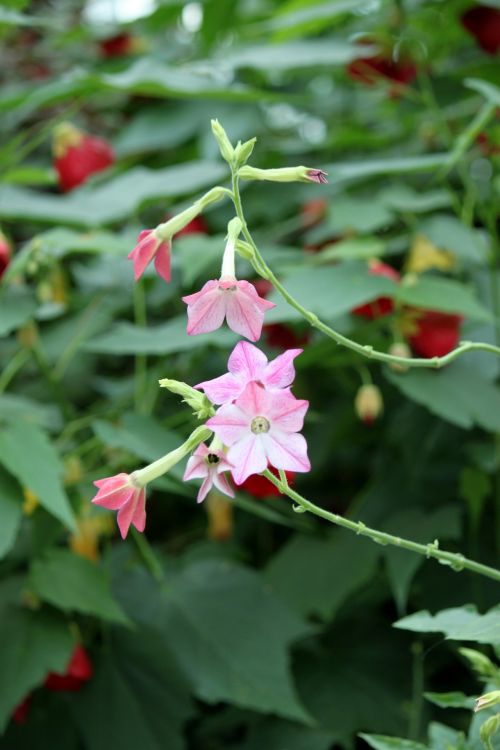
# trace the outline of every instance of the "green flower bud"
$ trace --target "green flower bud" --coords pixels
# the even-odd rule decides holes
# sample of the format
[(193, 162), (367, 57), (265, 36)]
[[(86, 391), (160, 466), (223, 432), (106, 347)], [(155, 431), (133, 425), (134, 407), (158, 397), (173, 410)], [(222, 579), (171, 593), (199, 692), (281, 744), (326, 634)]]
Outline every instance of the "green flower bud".
[(500, 690), (496, 690), (485, 694), (481, 696), (477, 699), (474, 707), (474, 711), (477, 712), (484, 709), (490, 708), (500, 703)]
[(484, 653), (468, 648), (460, 648), (459, 651), (462, 656), (465, 657), (472, 667), (481, 677), (488, 678), (498, 678), (500, 671)]
[(211, 125), (213, 134), (218, 144), (222, 156), (229, 164), (233, 163), (235, 154), (234, 149), (224, 129), (220, 124), (217, 119), (211, 120)]
[(198, 419), (204, 420), (214, 415), (215, 411), (213, 406), (206, 395), (183, 382), (169, 379), (162, 379), (159, 381), (160, 387), (166, 388), (173, 393), (182, 396), (183, 402), (192, 408)]
[(315, 182), (321, 184), (327, 183), (326, 173), (318, 169), (314, 169), (303, 166), (289, 168), (267, 169), (258, 169), (247, 165), (240, 168), (238, 173), (240, 178), (248, 180), (261, 180), (277, 182)]
[(235, 164), (237, 168), (241, 167), (247, 162), (250, 157), (252, 153), (257, 139), (255, 137), (242, 144), (239, 140), (235, 149), (234, 154), (234, 158)]
[(493, 746), (491, 740), (500, 727), (500, 714), (495, 714), (487, 719), (482, 725), (479, 730), (480, 738), (483, 743), (488, 750), (493, 750)]

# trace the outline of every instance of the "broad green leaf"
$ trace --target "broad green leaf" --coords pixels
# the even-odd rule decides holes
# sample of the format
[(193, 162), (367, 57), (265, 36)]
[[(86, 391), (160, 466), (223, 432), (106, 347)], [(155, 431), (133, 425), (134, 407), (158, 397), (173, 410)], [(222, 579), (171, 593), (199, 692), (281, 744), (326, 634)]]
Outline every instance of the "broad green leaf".
[(28, 489), (36, 496), (43, 507), (66, 526), (71, 529), (76, 528), (72, 510), (62, 485), (61, 478), (63, 471), (63, 466), (54, 448), (43, 431), (35, 425), (20, 421), (0, 428), (0, 463), (19, 480), (24, 489)]
[(405, 183), (391, 185), (381, 192), (378, 197), (390, 210), (402, 213), (425, 213), (439, 209), (446, 208), (451, 205), (451, 199), (448, 191), (439, 189), (427, 191), (417, 191)]
[(370, 233), (389, 226), (394, 220), (393, 214), (380, 200), (345, 196), (337, 198), (330, 207), (326, 218), (319, 226), (307, 234), (307, 242), (321, 242), (333, 236), (356, 233)]
[(186, 195), (210, 186), (228, 174), (223, 164), (203, 161), (196, 161), (156, 170), (138, 166), (93, 187), (88, 185), (72, 191), (70, 195), (52, 195), (7, 184), (0, 189), (0, 217), (12, 219), (27, 219), (45, 222), (94, 227), (101, 226), (124, 219), (133, 213), (145, 203), (149, 201)]
[(394, 174), (405, 174), (424, 172), (432, 172), (446, 163), (449, 154), (442, 153), (418, 155), (395, 158), (390, 158), (373, 160), (367, 159), (357, 162), (340, 162), (328, 164), (324, 168), (328, 175), (329, 182), (333, 185), (365, 179), (370, 177)]
[(3, 182), (22, 185), (42, 186), (51, 185), (55, 185), (57, 181), (55, 172), (52, 168), (48, 168), (32, 166), (24, 166), (10, 169), (2, 175)]
[(247, 738), (242, 744), (237, 746), (237, 750), (260, 750), (267, 749), (277, 750), (282, 748), (288, 750), (329, 750), (332, 746), (332, 736), (329, 732), (319, 729), (306, 727), (293, 723), (280, 720), (266, 718), (251, 727)]
[(399, 285), (395, 296), (401, 303), (421, 308), (459, 314), (472, 319), (483, 321), (491, 320), (491, 313), (476, 298), (472, 289), (455, 280), (428, 276), (420, 276), (416, 278), (412, 277), (410, 282)]
[(367, 0), (335, 0), (328, 2), (323, 1), (312, 3), (301, 8), (289, 7), (278, 8), (278, 12), (271, 18), (258, 26), (259, 31), (274, 32), (274, 36), (280, 39), (298, 35), (302, 36), (313, 31), (317, 32), (324, 27), (330, 27), (332, 21), (347, 13), (361, 12), (369, 6)]
[(164, 107), (159, 106), (141, 109), (138, 113), (120, 132), (114, 144), (117, 153), (121, 156), (141, 154), (175, 148), (197, 135), (200, 130), (206, 126), (207, 120), (206, 104), (202, 102), (181, 102), (177, 101), (174, 109), (170, 104)]
[[(80, 692), (72, 707), (87, 746), (93, 750), (109, 750), (112, 746), (125, 750), (183, 750), (186, 746), (183, 734), (183, 725), (193, 712), (188, 686), (164, 640), (145, 629), (138, 633), (113, 631), (106, 650), (98, 660), (92, 682)], [(175, 654), (175, 643), (171, 645)]]
[(106, 445), (116, 448), (122, 448), (126, 450), (148, 462), (154, 461), (166, 453), (176, 448), (183, 441), (178, 435), (162, 426), (159, 422), (152, 417), (133, 413), (126, 413), (122, 416), (120, 425), (113, 425), (98, 419), (92, 425), (96, 434)]
[(19, 487), (5, 471), (0, 466), (0, 560), (6, 555), (14, 544), (22, 519), (22, 495)]
[(191, 337), (186, 332), (186, 316), (179, 316), (162, 325), (143, 328), (127, 322), (116, 322), (107, 333), (99, 335), (86, 344), (84, 348), (88, 351), (113, 355), (132, 355), (139, 354), (162, 355), (191, 350), (195, 348), (210, 345), (221, 347), (226, 347), (236, 343), (236, 335), (228, 330), (219, 330), (209, 334)]
[(431, 692), (425, 692), (424, 697), (430, 702), (442, 708), (462, 708), (470, 710), (473, 709), (476, 701), (476, 697), (469, 697), (460, 692), (439, 693)]
[(482, 643), (496, 645), (500, 644), (500, 608), (495, 608), (482, 615), (477, 612), (473, 605), (447, 609), (432, 615), (427, 611), (417, 612), (394, 623), (394, 627), (415, 632), (432, 633), (444, 633), (448, 640), (472, 641)]
[(17, 329), (33, 317), (37, 307), (37, 302), (29, 290), (23, 288), (9, 287), (0, 288), (0, 336), (3, 336)]
[(43, 600), (65, 611), (92, 615), (109, 621), (125, 624), (129, 622), (124, 612), (113, 596), (104, 570), (94, 563), (68, 550), (49, 550), (41, 559), (34, 560), (30, 574), (30, 583), (35, 593)]
[(45, 428), (50, 431), (55, 431), (61, 429), (61, 416), (57, 408), (53, 405), (39, 402), (27, 397), (10, 393), (5, 393), (0, 396), (0, 419), (10, 421), (22, 420)]
[(431, 722), (428, 729), (429, 741), (430, 748), (433, 750), (450, 750), (450, 748), (466, 748), (464, 733), (462, 732), (437, 722)]
[(359, 47), (339, 38), (329, 38), (289, 42), (278, 44), (258, 44), (250, 46), (241, 46), (235, 51), (231, 53), (225, 53), (223, 60), (224, 66), (236, 69), (249, 68), (258, 70), (264, 73), (303, 70), (309, 68), (330, 68), (334, 66), (343, 66), (359, 56)]
[(332, 260), (344, 260), (348, 261), (359, 260), (368, 260), (382, 256), (385, 251), (385, 245), (383, 241), (375, 237), (354, 237), (345, 239), (327, 246), (319, 253), (312, 256), (309, 262), (312, 265), (321, 265), (327, 263), (331, 263)]
[(444, 214), (437, 214), (418, 223), (418, 231), (426, 236), (433, 244), (442, 249), (449, 250), (460, 258), (478, 263), (486, 263), (488, 259), (488, 245), (480, 232), (464, 225), (455, 217)]
[(53, 19), (46, 18), (32, 15), (29, 16), (6, 8), (0, 8), (0, 26), (27, 27), (53, 27)]
[[(362, 263), (348, 262), (329, 267), (299, 269), (282, 279), (282, 283), (289, 292), (305, 307), (320, 316), (329, 319), (347, 313), (357, 306), (381, 296), (394, 296), (397, 286), (393, 281), (384, 277), (369, 274), (367, 265)], [(300, 314), (282, 302), (266, 315), (266, 323), (301, 318)], [(268, 299), (277, 303), (281, 298), (274, 292)]]
[(361, 539), (347, 531), (335, 531), (326, 539), (297, 534), (288, 541), (271, 560), (266, 570), (266, 578), (286, 603), (304, 615), (315, 615), (329, 621), (341, 606), (346, 601), (374, 577), (380, 557), (380, 549), (368, 540)]
[(72, 635), (67, 622), (56, 614), (43, 611), (35, 612), (13, 606), (2, 613), (0, 620), (0, 642), (5, 645), (0, 649), (0, 733), (4, 730), (13, 710), (32, 690), (43, 682), (49, 671), (63, 673), (70, 659), (74, 644)]
[(255, 573), (227, 562), (205, 560), (193, 564), (169, 581), (165, 590), (161, 590), (142, 574), (134, 580), (120, 580), (121, 599), (129, 614), (162, 635), (167, 644), (175, 644), (175, 653), (197, 696), (210, 704), (226, 701), (236, 706), (308, 723), (310, 718), (298, 699), (292, 682), (288, 654), (290, 644), (307, 634), (311, 628), (278, 599)]
[(364, 733), (360, 733), (359, 736), (363, 739), (375, 750), (427, 750), (427, 746), (415, 741), (402, 738), (379, 735), (372, 735)]
[(492, 83), (484, 80), (472, 78), (465, 79), (465, 85), (469, 88), (479, 93), (483, 96), (490, 102), (496, 106), (500, 106), (500, 88)]

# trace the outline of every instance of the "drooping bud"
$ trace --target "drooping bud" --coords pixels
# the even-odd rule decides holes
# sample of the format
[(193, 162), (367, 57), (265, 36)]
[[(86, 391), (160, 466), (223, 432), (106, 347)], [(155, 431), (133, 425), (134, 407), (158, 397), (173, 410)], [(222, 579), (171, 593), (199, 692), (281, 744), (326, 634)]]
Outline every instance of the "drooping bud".
[(371, 424), (383, 413), (383, 402), (382, 395), (379, 388), (375, 385), (371, 383), (362, 385), (357, 392), (354, 405), (357, 416), (367, 425)]
[(259, 169), (247, 165), (240, 168), (238, 172), (240, 178), (247, 180), (260, 180), (278, 182), (314, 182), (323, 184), (327, 183), (326, 174), (323, 170), (309, 168), (304, 166), (300, 166), (288, 168), (268, 169)]
[(255, 137), (242, 144), (239, 140), (234, 152), (234, 159), (236, 168), (239, 168), (246, 164), (252, 153), (257, 139)]
[(500, 690), (496, 690), (485, 694), (479, 697), (476, 701), (474, 707), (474, 711), (477, 712), (484, 709), (492, 708), (500, 703)]
[(178, 381), (165, 378), (159, 381), (160, 387), (165, 388), (174, 393), (181, 396), (184, 402), (192, 408), (198, 419), (204, 420), (212, 416), (215, 412), (213, 405), (209, 400), (206, 395), (195, 389), (183, 382)]
[(231, 165), (234, 163), (235, 151), (224, 129), (217, 119), (213, 119), (211, 122), (212, 132), (218, 144), (223, 159)]
[[(392, 356), (398, 357), (406, 359), (411, 358), (412, 354), (410, 349), (408, 345), (402, 341), (394, 342), (390, 347), (388, 353)], [(403, 373), (408, 371), (409, 367), (403, 363), (393, 362), (389, 362), (389, 366), (394, 372)]]

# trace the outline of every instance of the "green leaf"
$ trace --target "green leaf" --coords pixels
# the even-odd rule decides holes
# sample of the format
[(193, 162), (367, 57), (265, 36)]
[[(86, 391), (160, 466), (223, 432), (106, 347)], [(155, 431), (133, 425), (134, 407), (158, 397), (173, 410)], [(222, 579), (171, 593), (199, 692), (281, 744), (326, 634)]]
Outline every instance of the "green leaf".
[(24, 288), (8, 287), (0, 288), (0, 336), (6, 335), (17, 329), (33, 317), (37, 307), (36, 301), (30, 291)]
[(137, 326), (127, 322), (116, 322), (107, 333), (97, 336), (83, 347), (88, 351), (111, 355), (132, 355), (139, 354), (162, 355), (186, 351), (208, 345), (214, 345), (218, 347), (228, 347), (236, 342), (236, 335), (228, 330), (218, 330), (213, 333), (200, 336), (189, 336), (186, 332), (186, 316), (179, 316), (162, 325), (145, 328)]
[(491, 320), (491, 313), (476, 298), (472, 289), (455, 280), (428, 276), (412, 277), (410, 283), (402, 283), (398, 288), (395, 296), (400, 303), (421, 308), (459, 314), (472, 319), (483, 321)]
[(160, 590), (150, 579), (137, 575), (135, 580), (118, 581), (124, 606), (131, 615), (161, 634), (168, 644), (175, 643), (175, 653), (197, 696), (210, 704), (226, 701), (236, 706), (308, 723), (310, 718), (298, 699), (292, 682), (288, 654), (288, 645), (310, 632), (309, 626), (283, 604), (255, 573), (227, 562), (205, 560), (191, 565), (184, 571), (170, 580), (165, 590)]
[(53, 27), (54, 22), (53, 18), (49, 19), (32, 15), (29, 16), (6, 8), (0, 8), (0, 26), (27, 27)]
[[(190, 288), (197, 279), (214, 278), (207, 274), (213, 268), (219, 271), (221, 258), (225, 243), (223, 235), (215, 236), (205, 236), (200, 234), (198, 235), (189, 235), (181, 237), (175, 241), (175, 252), (180, 261), (182, 276), (183, 286)], [(217, 277), (221, 274), (217, 273)]]
[(359, 233), (369, 233), (390, 226), (394, 219), (393, 213), (379, 200), (344, 196), (337, 198), (329, 210), (326, 219), (319, 226), (308, 233), (307, 241), (313, 243), (322, 241), (336, 235)]
[(291, 7), (279, 8), (277, 13), (267, 21), (258, 25), (259, 31), (275, 32), (275, 37), (280, 39), (289, 37), (295, 34), (303, 35), (310, 32), (319, 30), (325, 26), (329, 27), (333, 20), (347, 13), (354, 13), (366, 7), (366, 0), (335, 0), (328, 2), (317, 2), (302, 8)]
[(198, 134), (201, 128), (206, 126), (207, 120), (206, 106), (204, 102), (181, 102), (177, 101), (175, 109), (168, 105), (164, 107), (159, 106), (141, 109), (135, 117), (123, 127), (114, 143), (115, 148), (119, 156), (125, 156), (148, 153), (154, 151), (176, 148)]
[(445, 190), (417, 191), (405, 183), (391, 185), (380, 193), (378, 197), (390, 210), (402, 213), (425, 213), (439, 209), (448, 207), (452, 204), (449, 192)]
[(362, 180), (370, 177), (394, 174), (404, 174), (426, 172), (432, 172), (447, 162), (448, 153), (413, 156), (372, 160), (367, 159), (359, 162), (344, 162), (327, 164), (324, 168), (328, 175), (329, 182), (333, 186), (347, 182)]
[(376, 545), (358, 537), (347, 531), (334, 531), (327, 540), (297, 534), (288, 541), (271, 560), (266, 570), (266, 578), (286, 603), (304, 615), (315, 615), (329, 621), (346, 601), (373, 578), (381, 552)]
[(394, 623), (394, 627), (415, 632), (431, 633), (442, 632), (448, 640), (459, 640), (496, 645), (500, 644), (500, 608), (496, 607), (483, 615), (477, 613), (473, 605), (447, 609), (432, 615), (427, 611), (417, 612)]
[(73, 611), (95, 616), (113, 622), (128, 624), (129, 620), (112, 595), (108, 581), (103, 569), (86, 559), (67, 550), (59, 549), (49, 550), (41, 559), (34, 560), (30, 574), (30, 583), (35, 593), (43, 600), (59, 608), (69, 612)]
[(193, 711), (186, 681), (165, 643), (148, 629), (139, 634), (113, 630), (105, 653), (98, 660), (92, 682), (79, 693), (73, 705), (73, 710), (87, 747), (97, 750), (108, 750), (114, 746), (124, 750), (184, 750), (186, 746), (183, 735), (183, 726)]
[(361, 260), (368, 260), (382, 256), (385, 251), (385, 243), (381, 240), (375, 237), (355, 237), (348, 238), (327, 246), (319, 253), (311, 257), (309, 263), (312, 265), (321, 265), (329, 263), (333, 260), (344, 260), (348, 261)]
[(451, 251), (460, 258), (477, 263), (486, 263), (488, 259), (488, 247), (485, 240), (480, 232), (464, 225), (455, 217), (444, 214), (437, 214), (418, 223), (418, 232), (425, 235), (433, 244), (442, 249)]
[(57, 407), (51, 404), (43, 404), (30, 398), (15, 394), (5, 393), (0, 396), (0, 419), (10, 421), (22, 420), (45, 428), (52, 431), (61, 429), (61, 417)]
[(500, 88), (497, 86), (485, 80), (472, 78), (465, 79), (465, 85), (469, 88), (479, 93), (483, 96), (490, 102), (496, 106), (500, 106)]
[(13, 606), (4, 611), (0, 620), (0, 639), (4, 646), (0, 650), (0, 733), (3, 731), (10, 718), (12, 712), (31, 690), (43, 682), (49, 671), (64, 672), (72, 653), (74, 642), (67, 622), (55, 614), (44, 612), (33, 612)]
[(152, 417), (133, 413), (125, 413), (121, 419), (121, 424), (116, 426), (98, 419), (92, 424), (95, 434), (108, 446), (124, 449), (147, 462), (152, 462), (171, 450), (175, 449), (181, 443), (181, 438), (175, 433), (167, 429)]
[(442, 708), (462, 708), (472, 710), (475, 704), (477, 698), (467, 696), (460, 691), (446, 693), (424, 692), (424, 697), (430, 702)]
[(0, 188), (0, 217), (12, 219), (28, 219), (36, 221), (93, 227), (101, 226), (124, 219), (132, 214), (146, 202), (190, 194), (210, 186), (226, 175), (226, 168), (221, 164), (204, 161), (193, 161), (170, 167), (154, 170), (139, 166), (95, 186), (87, 185), (72, 191), (70, 195), (57, 196), (11, 185), (6, 185)]
[(332, 735), (326, 731), (301, 726), (293, 723), (267, 718), (250, 727), (247, 739), (242, 745), (238, 745), (237, 750), (263, 750), (263, 748), (277, 750), (329, 750), (332, 746)]
[(22, 519), (22, 498), (19, 486), (15, 483), (9, 475), (0, 467), (0, 560), (6, 555), (14, 544)]
[(329, 38), (290, 42), (279, 44), (259, 44), (245, 47), (241, 46), (235, 51), (229, 53), (225, 52), (223, 60), (225, 66), (235, 69), (248, 68), (259, 70), (264, 74), (296, 70), (302, 71), (308, 68), (330, 68), (334, 66), (343, 66), (359, 56), (359, 47), (340, 39), (334, 39)]
[(373, 735), (364, 733), (360, 733), (359, 736), (363, 739), (375, 750), (427, 750), (427, 746), (415, 741), (409, 740), (402, 738), (379, 735)]
[(74, 530), (75, 524), (73, 513), (61, 481), (63, 466), (54, 448), (43, 431), (35, 425), (24, 422), (18, 422), (5, 426), (0, 432), (0, 461), (8, 471), (16, 477), (24, 488), (29, 489), (38, 499), (40, 503), (45, 509), (69, 528)]

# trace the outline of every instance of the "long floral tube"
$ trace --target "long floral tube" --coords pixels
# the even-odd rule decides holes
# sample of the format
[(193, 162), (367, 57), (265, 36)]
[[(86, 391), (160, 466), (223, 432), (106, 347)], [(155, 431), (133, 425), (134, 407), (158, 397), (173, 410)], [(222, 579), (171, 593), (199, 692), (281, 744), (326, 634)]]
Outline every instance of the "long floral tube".
[(288, 304), (296, 310), (314, 327), (339, 344), (371, 360), (397, 364), (407, 367), (412, 367), (434, 369), (440, 369), (458, 357), (469, 351), (485, 351), (500, 356), (500, 347), (482, 342), (461, 342), (458, 347), (442, 357), (422, 358), (407, 358), (401, 357), (376, 350), (370, 345), (362, 345), (337, 332), (325, 323), (315, 314), (304, 307), (286, 290), (266, 263), (252, 237), (245, 220), (241, 200), (238, 183), (238, 174), (233, 173), (233, 200), (237, 214), (242, 223), (242, 231), (253, 252), (245, 253), (257, 274), (271, 282), (278, 292)]
[(435, 559), (442, 564), (450, 567), (457, 572), (464, 570), (468, 570), (500, 582), (500, 570), (488, 566), (469, 559), (459, 553), (452, 553), (439, 549), (437, 540), (428, 544), (421, 544), (377, 530), (367, 526), (362, 522), (356, 522), (315, 505), (291, 488), (281, 471), (279, 479), (268, 470), (264, 470), (263, 475), (284, 494), (297, 503), (294, 509), (300, 512), (309, 512), (326, 520), (336, 525), (347, 529), (361, 536), (365, 536), (382, 545), (390, 545), (417, 553), (426, 557)]

